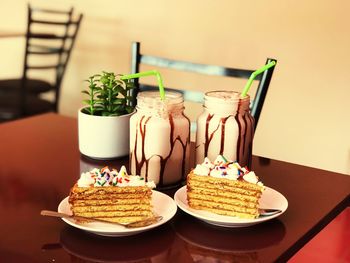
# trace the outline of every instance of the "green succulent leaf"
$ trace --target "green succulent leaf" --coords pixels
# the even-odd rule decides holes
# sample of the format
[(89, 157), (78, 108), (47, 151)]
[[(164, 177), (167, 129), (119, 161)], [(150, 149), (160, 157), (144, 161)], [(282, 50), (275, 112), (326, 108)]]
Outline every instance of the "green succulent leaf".
[(91, 114), (91, 111), (89, 107), (87, 107), (83, 109), (83, 112), (86, 113)]
[(88, 87), (81, 92), (88, 98), (83, 100), (84, 105), (85, 103), (89, 107), (84, 108), (84, 112), (95, 115), (106, 116), (117, 116), (125, 114), (133, 111), (135, 107), (129, 106), (130, 102), (133, 98), (128, 95), (128, 91), (134, 88), (134, 82), (131, 80), (121, 80), (120, 77), (123, 74), (117, 74), (103, 70), (101, 74), (94, 74), (84, 81), (88, 83)]
[(125, 108), (128, 114), (129, 113), (130, 113), (134, 111), (134, 107), (127, 105)]
[(91, 100), (83, 100), (83, 103), (90, 105), (91, 104)]
[(115, 105), (118, 105), (123, 104), (126, 102), (122, 99), (118, 99), (120, 98), (116, 99), (113, 101), (114, 106)]

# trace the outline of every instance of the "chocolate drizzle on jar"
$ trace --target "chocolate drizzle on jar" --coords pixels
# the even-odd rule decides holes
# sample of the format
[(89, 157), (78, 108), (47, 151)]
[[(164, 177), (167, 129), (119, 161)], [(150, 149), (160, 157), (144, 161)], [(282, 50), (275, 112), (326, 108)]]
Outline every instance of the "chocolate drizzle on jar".
[[(134, 140), (130, 153), (130, 168), (133, 174), (140, 175), (145, 178), (146, 181), (151, 180), (155, 181), (158, 188), (170, 187), (179, 185), (186, 177), (188, 171), (186, 166), (189, 155), (190, 139), (189, 135), (190, 131), (190, 121), (183, 113), (182, 97), (181, 100), (181, 105), (169, 110), (164, 116), (160, 116), (154, 113), (146, 112), (141, 109), (136, 115), (131, 123), (136, 124), (129, 130), (134, 129), (132, 132), (136, 132)], [(155, 126), (160, 129), (155, 134)]]
[(213, 91), (206, 93), (203, 113), (199, 117), (197, 121), (196, 148), (196, 163), (200, 163), (205, 157), (212, 159), (219, 155), (223, 155), (230, 159), (250, 168), (252, 151), (252, 143), (254, 132), (254, 120), (250, 113), (249, 108), (250, 98), (240, 99), (238, 92), (222, 91)]
[[(145, 138), (147, 126), (146, 125), (148, 121), (149, 121), (151, 117), (142, 116), (140, 120), (137, 124), (135, 128), (136, 132), (135, 142), (133, 151), (130, 152), (130, 160), (133, 160), (136, 167), (136, 175), (140, 175), (141, 173), (141, 169), (145, 163), (146, 167), (146, 173), (144, 176), (145, 180), (148, 181), (148, 162), (145, 156)], [(141, 136), (141, 158), (142, 159), (138, 160), (136, 152), (137, 152), (138, 141), (138, 136), (139, 132)], [(147, 119), (143, 122), (143, 121), (144, 119)]]
[(208, 114), (206, 121), (205, 133), (204, 152), (205, 157), (208, 156), (208, 150), (211, 142), (215, 134), (219, 129), (221, 126), (221, 132), (220, 149), (219, 154), (223, 156), (225, 144), (225, 126), (227, 119), (232, 116), (230, 116), (223, 118), (221, 118), (219, 123), (218, 123), (216, 128), (209, 134), (209, 128), (210, 122), (214, 115), (212, 114)]
[(236, 117), (235, 118), (238, 124), (239, 128), (239, 133), (237, 147), (237, 160), (243, 167), (246, 166), (251, 168), (252, 146), (253, 142), (254, 130), (254, 119), (249, 111), (249, 98), (240, 100)]
[(225, 126), (226, 122), (230, 116), (229, 116), (225, 118), (221, 118), (221, 136), (220, 151), (220, 155), (223, 155), (224, 151), (224, 149), (225, 143), (224, 145), (225, 137)]
[[(145, 168), (144, 177), (147, 182), (148, 181), (149, 165), (149, 161), (153, 158), (158, 157), (160, 163), (159, 182), (156, 187), (164, 187), (164, 177), (166, 165), (171, 157), (177, 141), (181, 146), (182, 150), (181, 157), (181, 177), (179, 181), (174, 184), (178, 184), (182, 182), (185, 178), (187, 173), (186, 172), (185, 165), (187, 149), (190, 145), (189, 138), (185, 141), (182, 140), (179, 135), (175, 137), (174, 134), (174, 120), (172, 116), (173, 115), (169, 115), (169, 119), (170, 131), (169, 138), (170, 150), (166, 156), (164, 157), (159, 154), (154, 154), (148, 158), (146, 158), (145, 149), (145, 143), (147, 136), (147, 122), (153, 117), (148, 117), (142, 116), (142, 117), (136, 128), (138, 132), (136, 133), (135, 144), (133, 151), (131, 153), (131, 159), (133, 159), (136, 166), (136, 174), (138, 175), (142, 174), (142, 169), (145, 164)], [(137, 152), (138, 143), (141, 139), (141, 155), (138, 155)], [(137, 138), (140, 132), (141, 138)], [(187, 117), (185, 118), (189, 121)]]

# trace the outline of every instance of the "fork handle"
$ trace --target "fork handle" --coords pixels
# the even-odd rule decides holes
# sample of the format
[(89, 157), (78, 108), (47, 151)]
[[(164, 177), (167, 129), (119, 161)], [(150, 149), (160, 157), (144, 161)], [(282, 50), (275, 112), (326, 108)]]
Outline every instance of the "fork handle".
[(41, 215), (46, 216), (56, 217), (63, 218), (73, 218), (73, 216), (67, 214), (54, 211), (46, 210), (42, 210), (40, 213)]

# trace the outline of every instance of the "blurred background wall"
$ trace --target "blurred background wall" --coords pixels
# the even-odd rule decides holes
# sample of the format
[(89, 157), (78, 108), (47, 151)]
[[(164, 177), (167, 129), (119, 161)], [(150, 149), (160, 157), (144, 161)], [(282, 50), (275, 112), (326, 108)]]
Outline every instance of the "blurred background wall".
[[(30, 2), (33, 6), (66, 9), (72, 6), (85, 15), (82, 24), (63, 83), (60, 110), (61, 114), (75, 117), (81, 104), (81, 91), (85, 86), (84, 79), (103, 70), (113, 71), (119, 73), (129, 73), (130, 63), (130, 45), (132, 41), (140, 41), (143, 52), (201, 63), (207, 63), (233, 67), (257, 68), (263, 65), (267, 57), (275, 57), (278, 61), (254, 139), (254, 154), (257, 155), (332, 171), (350, 174), (350, 88), (348, 82), (350, 63), (349, 2), (340, 0), (330, 1), (319, 1), (315, 0), (298, 2), (292, 1), (256, 1), (230, 0), (215, 1), (207, 0), (177, 1), (161, 0), (149, 1), (93, 0), (57, 1), (34, 0)], [(180, 85), (185, 89), (203, 90), (220, 89), (229, 89), (242, 90), (245, 82), (213, 77), (200, 77), (190, 74), (171, 74), (171, 72), (161, 71), (166, 86)], [(0, 78), (21, 76), (24, 50), (24, 38), (1, 38), (0, 43)], [(0, 0), (1, 30), (25, 32), (27, 1), (18, 0), (14, 1)], [(192, 106), (188, 113), (193, 119), (201, 111), (200, 107), (193, 110)]]

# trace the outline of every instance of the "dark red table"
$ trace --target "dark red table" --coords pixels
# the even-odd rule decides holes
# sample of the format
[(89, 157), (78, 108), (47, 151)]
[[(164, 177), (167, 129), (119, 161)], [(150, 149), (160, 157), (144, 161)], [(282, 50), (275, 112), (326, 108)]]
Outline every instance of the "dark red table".
[(281, 192), (289, 200), (289, 207), (285, 214), (276, 219), (252, 227), (232, 229), (221, 228), (208, 225), (178, 210), (177, 214), (171, 221), (156, 229), (134, 236), (119, 238), (110, 238), (95, 236), (69, 226), (59, 219), (44, 217), (38, 215), (42, 209), (56, 210), (60, 201), (68, 195), (70, 188), (82, 172), (92, 166), (107, 164), (117, 168), (122, 164), (128, 162), (127, 158), (108, 162), (98, 162), (81, 157), (78, 149), (77, 126), (77, 119), (51, 114), (39, 116), (7, 123), (0, 125), (0, 262), (189, 262), (210, 259), (232, 262), (270, 262), (287, 260), (345, 208), (349, 205), (350, 180), (349, 176), (279, 161), (257, 157), (253, 158), (253, 168), (265, 184)]

